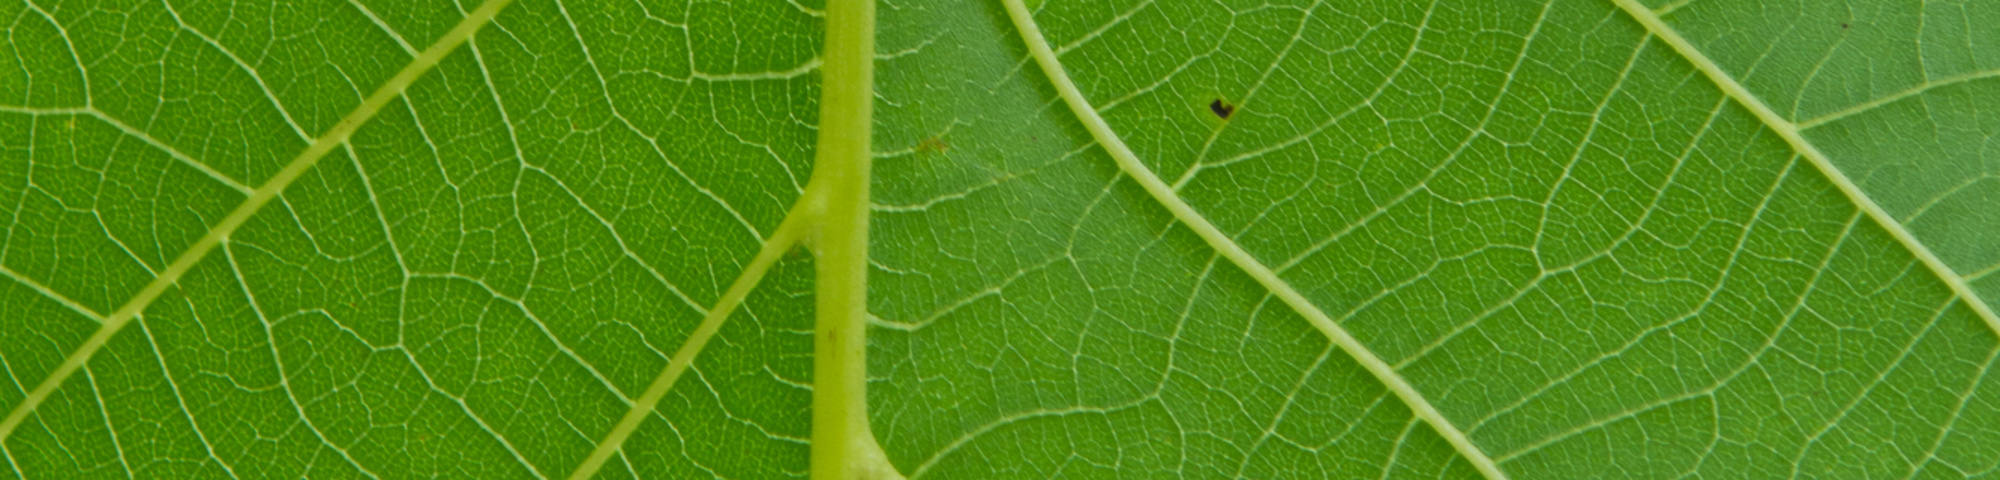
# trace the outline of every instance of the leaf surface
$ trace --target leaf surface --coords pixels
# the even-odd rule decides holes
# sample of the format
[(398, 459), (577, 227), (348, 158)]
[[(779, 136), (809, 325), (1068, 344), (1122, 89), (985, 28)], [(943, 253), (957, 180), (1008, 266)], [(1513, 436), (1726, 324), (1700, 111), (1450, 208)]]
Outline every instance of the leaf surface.
[[(908, 478), (1521, 478), (1678, 477), (1979, 478), (2000, 472), (2000, 318), (2000, 21), (2000, 4), (1836, 5), (1712, 1), (1388, 2), (1117, 0), (1086, 2), (944, 0), (877, 4), (872, 199), (867, 286), (867, 423), (890, 468)], [(815, 299), (836, 286), (816, 284), (816, 151), (829, 6), (809, 0), (213, 3), (15, 0), (0, 59), (0, 363), (0, 476), (28, 478), (764, 478), (807, 476), (814, 435)]]

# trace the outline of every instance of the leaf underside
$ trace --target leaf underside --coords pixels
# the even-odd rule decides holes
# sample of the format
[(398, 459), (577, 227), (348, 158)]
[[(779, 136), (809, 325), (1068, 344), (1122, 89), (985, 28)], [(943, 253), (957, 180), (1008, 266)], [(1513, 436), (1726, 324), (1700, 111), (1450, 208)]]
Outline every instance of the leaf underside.
[[(891, 465), (910, 478), (1194, 477), (1341, 478), (1480, 477), (1482, 461), (1511, 478), (1687, 477), (1955, 478), (2000, 476), (2000, 319), (2000, 3), (1773, 5), (1722, 0), (1494, 2), (1026, 1), (1040, 32), (1019, 30), (1000, 1), (881, 2), (878, 9), (868, 384), (872, 428)], [(817, 134), (823, 1), (515, 0), (490, 21), (466, 21), (480, 4), (365, 0), (265, 4), (3, 0), (0, 80), (0, 406), (17, 422), (0, 428), (0, 478), (553, 478), (756, 478), (805, 476), (812, 428), (814, 258), (809, 244), (789, 247), (737, 307), (717, 308), (807, 188)], [(579, 471), (692, 337), (706, 346), (601, 466)], [(1200, 223), (1170, 211), (1059, 96), (1068, 87)], [(411, 64), (422, 74), (356, 128), (340, 123)], [(310, 146), (343, 127), (353, 132), (292, 180), (281, 172)], [(413, 60), (469, 22), (479, 32), (429, 67)], [(1049, 44), (1068, 79), (1060, 82), (1029, 56), (1032, 42)], [(1325, 316), (1364, 347), (1342, 350), (1308, 319)], [(1248, 257), (1223, 256), (1198, 225), (1210, 225)], [(712, 309), (729, 314), (713, 337), (692, 334)], [(1303, 296), (1304, 308), (1279, 299), (1274, 283)], [(240, 227), (217, 230), (234, 211), (250, 214)], [(1422, 403), (1384, 386), (1404, 381)]]

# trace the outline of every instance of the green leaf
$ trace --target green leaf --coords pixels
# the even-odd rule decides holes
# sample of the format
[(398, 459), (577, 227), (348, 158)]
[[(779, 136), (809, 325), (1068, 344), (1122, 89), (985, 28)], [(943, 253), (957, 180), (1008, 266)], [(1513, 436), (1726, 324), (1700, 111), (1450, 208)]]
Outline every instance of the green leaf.
[(1576, 478), (1635, 477), (1996, 478), (2000, 467), (2000, 213), (2000, 4), (1596, 0), (1360, 2), (1188, 0), (857, 2), (853, 0), (227, 3), (11, 0), (0, 52), (0, 350), (0, 478), (715, 478), (826, 477)]

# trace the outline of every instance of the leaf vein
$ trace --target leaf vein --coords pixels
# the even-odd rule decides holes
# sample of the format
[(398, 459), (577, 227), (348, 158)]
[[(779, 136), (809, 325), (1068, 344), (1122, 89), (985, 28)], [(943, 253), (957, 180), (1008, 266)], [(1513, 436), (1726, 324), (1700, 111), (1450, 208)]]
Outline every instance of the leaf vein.
[(1038, 28), (1022, 0), (1004, 0), (1006, 10), (1034, 59), (1080, 121), (1117, 162), (1120, 169), (1143, 187), (1178, 219), (1311, 323), (1379, 380), (1428, 423), (1472, 465), (1488, 478), (1498, 480), (1507, 478), (1494, 462), (1404, 378), (1271, 270), (1253, 257), (1175, 194), (1168, 185), (1142, 163), (1095, 111), (1070, 79)]
[(813, 197), (823, 189), (813, 184), (794, 206), (793, 210), (765, 242), (751, 262), (725, 292), (714, 308), (705, 310), (704, 319), (670, 358), (668, 365), (631, 406), (627, 412), (568, 478), (574, 480), (591, 479), (611, 457), (622, 449), (622, 445), (645, 419), (656, 414), (658, 403), (686, 371), (692, 368), (693, 362), (731, 314), (746, 298), (780, 257), (802, 238), (811, 221)]
[(102, 315), (60, 294), (52, 289), (14, 271), (0, 264), (0, 276), (5, 276), (24, 286), (29, 288), (73, 311), (83, 315), (101, 324), (106, 320)]
[(1748, 109), (1771, 130), (1779, 135), (1800, 154), (1805, 157), (1864, 213), (1878, 224), (1927, 267), (1984, 321), (1991, 331), (2000, 335), (2000, 315), (1971, 288), (1964, 277), (1943, 263), (1940, 258), (1866, 194), (1820, 150), (1802, 136), (1800, 126), (1783, 118), (1656, 15), (1636, 0), (1611, 0), (1653, 35), (1665, 41), (1686, 60), (1713, 82), (1726, 94)]
[(228, 246), (223, 246), (223, 254), (236, 278), (237, 284), (254, 314), (262, 324), (266, 343), (278, 373), (278, 382), (283, 391), (287, 401), (301, 421), (320, 443), (335, 451), (347, 462), (370, 478), (381, 477), (354, 459), (346, 449), (334, 444), (326, 438), (322, 431), (306, 413), (290, 383), (290, 376), (278, 347), (278, 342), (272, 331), (275, 327), (248, 285), (233, 252)]
[(510, 0), (487, 0), (418, 57), (405, 67), (282, 169), (207, 233), (193, 244), (122, 307), (106, 319), (103, 326), (67, 357), (59, 366), (0, 421), (0, 445), (50, 395), (89, 360), (118, 332), (219, 244), (232, 234), (328, 152), (342, 144), (388, 102), (399, 97), (407, 87), (492, 19)]

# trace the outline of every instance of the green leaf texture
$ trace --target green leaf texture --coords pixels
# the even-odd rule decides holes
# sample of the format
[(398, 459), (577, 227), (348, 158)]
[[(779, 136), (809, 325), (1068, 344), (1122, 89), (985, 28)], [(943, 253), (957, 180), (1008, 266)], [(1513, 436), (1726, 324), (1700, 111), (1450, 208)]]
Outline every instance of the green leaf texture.
[[(2000, 2), (1990, 0), (1761, 2), (1730, 0), (1026, 0), (884, 0), (876, 4), (871, 199), (868, 252), (866, 388), (867, 423), (890, 468), (906, 478), (2000, 478), (2000, 156)], [(816, 284), (815, 170), (829, 29), (829, 0), (388, 1), (0, 0), (0, 412), (0, 478), (782, 478), (813, 474), (816, 298), (836, 286)]]

